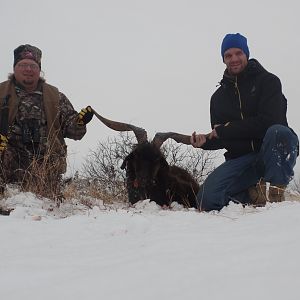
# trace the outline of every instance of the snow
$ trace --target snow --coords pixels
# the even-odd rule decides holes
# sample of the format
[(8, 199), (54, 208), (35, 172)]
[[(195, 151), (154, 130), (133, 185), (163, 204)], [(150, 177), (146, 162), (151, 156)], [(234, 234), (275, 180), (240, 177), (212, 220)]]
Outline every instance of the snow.
[(1, 299), (9, 300), (38, 299), (73, 299), (128, 299), (132, 300), (163, 299), (273, 299), (300, 299), (300, 200), (291, 200), (276, 204), (268, 203), (266, 207), (256, 208), (231, 204), (220, 212), (200, 213), (192, 209), (188, 210), (176, 205), (169, 210), (162, 209), (155, 204), (146, 200), (131, 208), (124, 204), (104, 205), (102, 201), (97, 202), (91, 210), (75, 199), (56, 208), (50, 200), (40, 199), (29, 193), (12, 192), (11, 196), (0, 201), (2, 205), (15, 208), (9, 216), (0, 216), (0, 281)]

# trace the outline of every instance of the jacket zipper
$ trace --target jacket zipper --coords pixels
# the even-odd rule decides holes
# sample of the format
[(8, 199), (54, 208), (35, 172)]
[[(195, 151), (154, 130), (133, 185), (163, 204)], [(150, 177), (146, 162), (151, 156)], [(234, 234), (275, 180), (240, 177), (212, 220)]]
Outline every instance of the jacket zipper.
[(236, 75), (235, 86), (236, 90), (237, 90), (239, 102), (240, 110), (241, 119), (243, 120), (244, 118), (242, 111), (242, 106), (241, 97), (237, 82), (237, 77)]
[[(240, 110), (241, 119), (243, 120), (244, 118), (242, 110), (242, 104), (241, 97), (237, 82), (237, 77), (236, 75), (235, 86), (236, 90), (237, 90), (239, 102)], [(251, 141), (251, 147), (254, 152), (254, 144), (252, 139)]]

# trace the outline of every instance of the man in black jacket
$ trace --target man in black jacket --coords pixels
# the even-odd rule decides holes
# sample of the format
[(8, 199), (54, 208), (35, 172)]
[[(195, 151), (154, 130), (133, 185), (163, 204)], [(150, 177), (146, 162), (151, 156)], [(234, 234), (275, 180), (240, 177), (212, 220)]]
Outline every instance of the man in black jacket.
[[(226, 161), (213, 171), (206, 179), (197, 196), (199, 208), (204, 211), (219, 210), (231, 201), (252, 204), (259, 206), (264, 206), (268, 198), (270, 202), (279, 202), (284, 200), (284, 191), (294, 174), (293, 170), (299, 150), (299, 142), (297, 136), (292, 129), (288, 127), (286, 115), (287, 107), (287, 101), (282, 92), (281, 83), (278, 77), (264, 69), (256, 59), (249, 59), (249, 50), (246, 37), (238, 33), (236, 34), (228, 34), (224, 37), (221, 47), (221, 54), (226, 67), (220, 86), (211, 98), (210, 107), (211, 124), (212, 130), (209, 134), (199, 134), (193, 133), (191, 137), (191, 145), (207, 150), (226, 149), (225, 157)], [(266, 194), (266, 182), (270, 182), (269, 195)]]

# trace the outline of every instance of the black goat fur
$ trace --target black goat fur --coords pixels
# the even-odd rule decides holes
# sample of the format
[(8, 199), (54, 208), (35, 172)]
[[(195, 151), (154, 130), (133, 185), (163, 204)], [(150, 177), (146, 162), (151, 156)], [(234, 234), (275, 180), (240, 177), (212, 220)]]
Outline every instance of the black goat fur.
[(155, 145), (149, 142), (145, 142), (136, 145), (135, 149), (126, 157), (121, 167), (122, 169), (126, 168), (127, 186), (128, 195), (130, 204), (134, 204), (140, 200), (149, 199), (162, 206), (166, 205), (169, 206), (172, 202), (176, 202), (185, 206), (186, 207), (197, 207), (196, 200), (196, 196), (199, 189), (199, 185), (189, 173), (189, 172), (177, 166), (170, 166), (162, 153)]

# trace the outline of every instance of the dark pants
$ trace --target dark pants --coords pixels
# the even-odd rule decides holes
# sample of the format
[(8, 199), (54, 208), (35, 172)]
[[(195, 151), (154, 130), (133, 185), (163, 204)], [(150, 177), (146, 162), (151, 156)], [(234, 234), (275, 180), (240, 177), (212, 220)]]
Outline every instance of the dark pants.
[(231, 201), (239, 202), (244, 204), (249, 203), (248, 187), (255, 185), (261, 178), (273, 185), (288, 185), (294, 174), (293, 169), (295, 165), (298, 152), (299, 142), (296, 134), (290, 128), (280, 125), (274, 125), (268, 129), (264, 138), (262, 146), (259, 153), (251, 153), (235, 159), (228, 160), (215, 169), (207, 178), (201, 187), (197, 196), (197, 203), (200, 209), (205, 211), (216, 210), (220, 210)]

